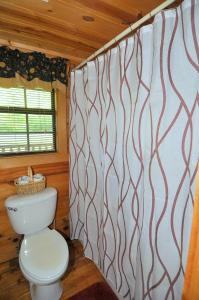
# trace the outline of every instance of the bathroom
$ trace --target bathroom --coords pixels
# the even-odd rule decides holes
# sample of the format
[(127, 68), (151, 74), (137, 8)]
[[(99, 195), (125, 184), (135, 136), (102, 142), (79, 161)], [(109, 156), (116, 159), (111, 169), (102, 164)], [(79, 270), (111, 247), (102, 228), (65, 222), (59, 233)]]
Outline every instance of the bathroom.
[[(156, 300), (169, 299), (199, 300), (197, 285), (199, 274), (197, 219), (199, 212), (197, 205), (199, 201), (198, 161), (199, 157), (198, 129), (199, 121), (199, 24), (196, 20), (199, 16), (199, 0), (142, 0), (0, 0), (0, 296), (0, 300), (56, 300), (61, 299), (82, 300), (115, 299)], [(58, 232), (64, 241), (63, 269), (59, 278), (62, 285), (58, 296), (52, 296), (56, 289), (49, 290), (50, 284), (45, 285), (47, 292), (35, 292), (39, 287), (24, 275), (20, 260), (26, 240), (28, 225), (17, 234), (9, 214), (16, 213), (12, 202), (6, 202), (18, 193), (17, 201), (34, 199), (33, 195), (42, 195), (56, 191), (56, 209), (52, 209), (52, 217), (38, 231), (49, 226), (52, 232)], [(29, 178), (33, 178), (35, 188), (44, 179), (42, 190), (26, 196), (30, 191)], [(42, 209), (35, 213), (36, 227)], [(42, 256), (50, 258), (51, 252), (44, 248), (47, 253)], [(22, 197), (19, 190), (24, 189), (28, 188)], [(31, 208), (27, 221), (31, 220)], [(50, 201), (45, 211), (50, 210)]]

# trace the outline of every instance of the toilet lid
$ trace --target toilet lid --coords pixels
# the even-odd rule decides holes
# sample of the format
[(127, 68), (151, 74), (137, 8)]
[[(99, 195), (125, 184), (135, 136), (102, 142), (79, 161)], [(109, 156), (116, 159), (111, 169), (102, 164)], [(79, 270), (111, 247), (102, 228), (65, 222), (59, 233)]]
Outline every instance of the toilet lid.
[(51, 279), (60, 275), (66, 270), (68, 263), (69, 256), (68, 247), (66, 242), (64, 238), (55, 230), (51, 230), (48, 228), (38, 233), (25, 237), (21, 245), (20, 252), (20, 261), (25, 271), (35, 278), (41, 279), (45, 278), (47, 279)]

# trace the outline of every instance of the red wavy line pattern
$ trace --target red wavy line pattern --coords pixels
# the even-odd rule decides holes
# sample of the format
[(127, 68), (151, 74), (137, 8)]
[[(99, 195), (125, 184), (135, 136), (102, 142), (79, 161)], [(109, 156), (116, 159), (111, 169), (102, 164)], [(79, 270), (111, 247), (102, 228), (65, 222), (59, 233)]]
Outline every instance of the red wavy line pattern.
[(152, 24), (142, 28), (133, 36), (123, 41), (115, 48), (91, 62), (83, 70), (72, 72), (71, 77), (70, 131), (70, 221), (71, 237), (80, 239), (84, 246), (85, 255), (96, 262), (106, 277), (124, 299), (146, 300), (181, 299), (181, 295), (186, 261), (192, 216), (196, 169), (199, 158), (199, 51), (199, 0), (185, 0), (179, 7), (159, 13)]

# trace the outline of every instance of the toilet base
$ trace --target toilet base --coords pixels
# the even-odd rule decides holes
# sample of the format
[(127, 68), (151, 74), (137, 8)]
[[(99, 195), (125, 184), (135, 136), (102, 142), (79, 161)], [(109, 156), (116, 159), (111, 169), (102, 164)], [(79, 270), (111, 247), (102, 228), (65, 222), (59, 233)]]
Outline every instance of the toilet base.
[(61, 297), (63, 290), (62, 286), (61, 281), (58, 281), (49, 285), (37, 285), (33, 283), (30, 282), (30, 291), (32, 300), (59, 300)]

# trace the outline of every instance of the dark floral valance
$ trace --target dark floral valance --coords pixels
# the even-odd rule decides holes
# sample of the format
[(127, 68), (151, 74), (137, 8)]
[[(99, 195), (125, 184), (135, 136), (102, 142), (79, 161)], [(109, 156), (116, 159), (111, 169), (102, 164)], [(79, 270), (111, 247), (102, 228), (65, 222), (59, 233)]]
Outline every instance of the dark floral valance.
[(18, 74), (22, 77), (28, 81), (30, 81), (36, 78), (43, 81), (48, 82), (53, 82), (57, 80), (66, 85), (67, 83), (67, 77), (66, 73), (67, 60), (59, 57), (54, 58), (50, 58), (46, 57), (46, 55), (39, 52), (22, 52), (14, 48), (14, 50), (4, 46), (0, 47), (0, 78), (13, 78)]

